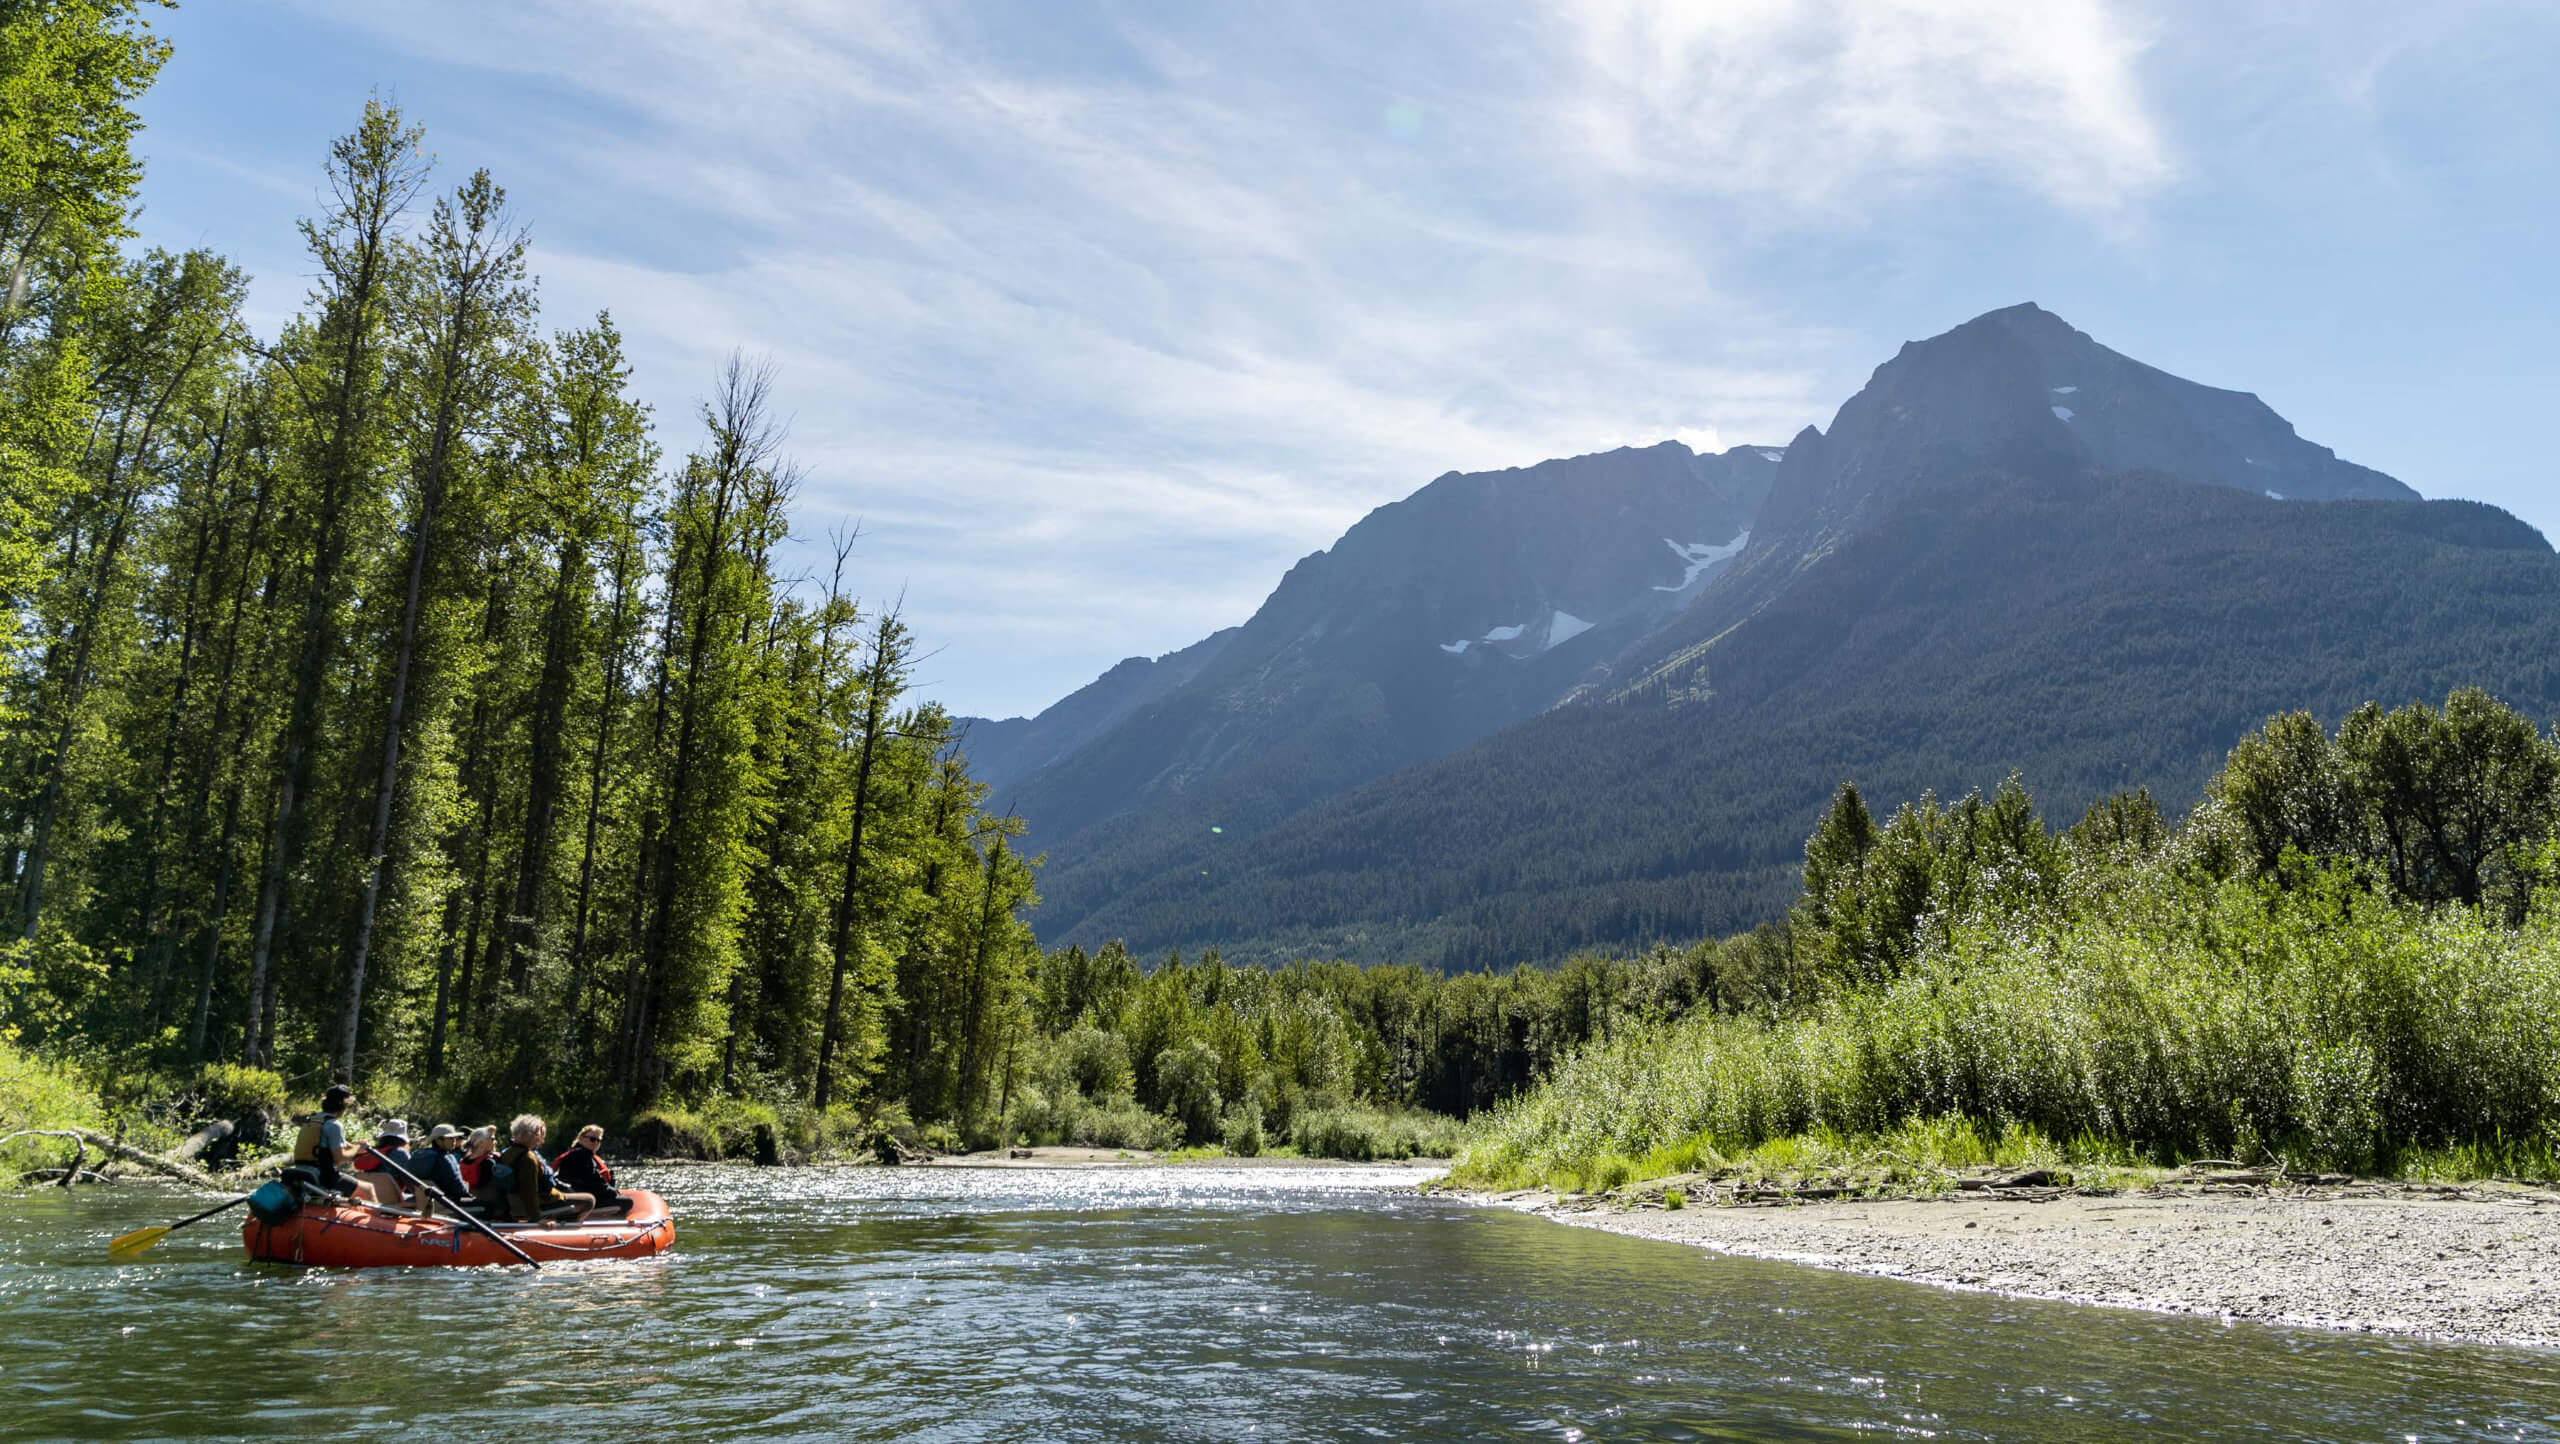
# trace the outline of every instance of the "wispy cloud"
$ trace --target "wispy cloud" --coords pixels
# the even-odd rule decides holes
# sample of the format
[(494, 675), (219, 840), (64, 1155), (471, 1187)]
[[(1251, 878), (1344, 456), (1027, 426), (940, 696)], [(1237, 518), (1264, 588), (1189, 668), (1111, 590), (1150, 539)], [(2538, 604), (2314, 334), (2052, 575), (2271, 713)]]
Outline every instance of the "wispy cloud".
[(1566, 0), (1561, 9), (1587, 72), (1572, 113), (1596, 158), (1655, 184), (1684, 185), (1802, 208), (1829, 208), (1885, 185), (1926, 184), (1951, 167), (1972, 167), (2020, 181), (2071, 207), (2114, 209), (2134, 201), (2169, 177), (2171, 160), (2140, 93), (2135, 64), (2145, 45), (2142, 30), (2102, 0)]
[[(549, 305), (562, 320), (609, 304), (632, 337), (672, 447), (684, 445), (689, 392), (738, 343), (776, 354), (811, 480), (806, 529), (863, 515), (877, 591), (904, 589), (956, 705), (999, 711), (1035, 708), (1126, 653), (1163, 651), (1243, 616), (1294, 558), (1444, 469), (1496, 467), (1670, 435), (1722, 445), (1781, 438), (1827, 411), (1842, 338), (1727, 284), (1729, 237), (1826, 224), (1883, 190), (1988, 181), (2067, 212), (2120, 213), (2172, 173), (2136, 78), (2143, 33), (2099, 0), (1564, 0), (1508, 18), (1452, 4), (1361, 15), (1331, 4), (1213, 7), (1143, 23), (1107, 6), (587, 2), (480, 9), (467, 36), (427, 8), (311, 9), (391, 52), (502, 72), (576, 119), (517, 131), (481, 122), (515, 153), (484, 156), (536, 220)], [(596, 218), (545, 206), (561, 194), (601, 197)]]

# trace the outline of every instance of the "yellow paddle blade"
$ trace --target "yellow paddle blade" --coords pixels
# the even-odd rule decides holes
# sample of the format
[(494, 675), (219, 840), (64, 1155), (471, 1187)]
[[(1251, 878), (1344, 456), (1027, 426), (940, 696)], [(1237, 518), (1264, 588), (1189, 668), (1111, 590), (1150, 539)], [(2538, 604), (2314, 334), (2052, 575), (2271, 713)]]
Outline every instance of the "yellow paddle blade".
[(168, 1226), (151, 1226), (112, 1239), (108, 1247), (111, 1257), (131, 1257), (147, 1251), (173, 1230)]

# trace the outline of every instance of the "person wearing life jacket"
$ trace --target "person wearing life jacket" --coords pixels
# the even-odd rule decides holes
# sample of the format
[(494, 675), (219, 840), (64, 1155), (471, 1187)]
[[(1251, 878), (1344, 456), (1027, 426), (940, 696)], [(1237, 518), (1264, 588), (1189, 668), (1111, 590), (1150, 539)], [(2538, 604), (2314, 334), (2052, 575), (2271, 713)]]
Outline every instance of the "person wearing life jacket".
[(458, 1167), (474, 1201), (486, 1216), (501, 1218), (508, 1216), (503, 1185), (495, 1153), (496, 1130), (491, 1126), (483, 1125), (473, 1129), (465, 1140)]
[(580, 1130), (571, 1147), (554, 1156), (552, 1166), (564, 1189), (593, 1197), (598, 1213), (627, 1213), (629, 1202), (614, 1185), (611, 1167), (600, 1155), (603, 1131), (599, 1125), (589, 1124)]
[(536, 1223), (555, 1217), (568, 1222), (583, 1221), (596, 1206), (593, 1195), (562, 1191), (557, 1177), (538, 1151), (547, 1134), (545, 1123), (535, 1115), (521, 1115), (510, 1124), (511, 1147), (499, 1158), (499, 1167), (510, 1172), (507, 1195), (515, 1218)]
[(323, 1095), (321, 1112), (304, 1120), (286, 1172), (293, 1180), (325, 1192), (353, 1196), (360, 1193), (359, 1182), (345, 1171), (352, 1163), (352, 1153), (341, 1117), (352, 1101), (352, 1091), (344, 1085), (332, 1085)]
[(358, 1183), (368, 1191), (374, 1202), (400, 1208), (409, 1202), (409, 1190), (405, 1178), (386, 1163), (414, 1172), (408, 1124), (402, 1119), (388, 1120), (378, 1129), (372, 1145), (358, 1150), (354, 1166), (359, 1175)]
[(420, 1199), (422, 1211), (431, 1211), (433, 1206), (441, 1205), (450, 1213), (454, 1208), (480, 1212), (473, 1200), (473, 1191), (461, 1171), (459, 1146), (466, 1136), (462, 1130), (448, 1123), (439, 1123), (430, 1130), (426, 1148), (412, 1155), (411, 1170), (429, 1190), (429, 1196)]

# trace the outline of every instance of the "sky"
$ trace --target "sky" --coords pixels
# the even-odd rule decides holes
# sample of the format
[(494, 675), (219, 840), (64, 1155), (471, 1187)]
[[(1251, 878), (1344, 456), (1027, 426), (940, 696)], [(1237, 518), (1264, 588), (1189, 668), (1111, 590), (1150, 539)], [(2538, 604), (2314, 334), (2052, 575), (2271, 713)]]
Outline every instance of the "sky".
[(1901, 342), (2031, 299), (2120, 351), (2198, 381), (2256, 392), (2307, 436), (2431, 495), (2489, 500), (2560, 536), (2560, 490), (2543, 424), (2560, 389), (2560, 5), (2396, 0), (1548, 0), (1220, 5), (870, 0), (513, 0), (189, 0), (152, 20), (177, 53), (143, 106), (146, 242), (222, 249), (253, 271), (252, 324), (269, 334), (302, 304), (311, 270), (294, 223), (316, 211), (325, 150), (377, 92), (424, 125), (445, 186), (488, 167), (530, 227), (549, 325), (613, 312), (670, 456), (694, 442), (700, 397), (733, 350), (772, 358), (804, 485), (795, 531), (812, 570), (831, 530), (856, 526), (859, 589), (903, 607), (929, 649), (923, 688), (964, 715), (1033, 713), (1126, 656), (1163, 654), (1247, 617), (1293, 561), (1436, 476), (1675, 438), (1700, 448), (1779, 442), (1829, 416)]

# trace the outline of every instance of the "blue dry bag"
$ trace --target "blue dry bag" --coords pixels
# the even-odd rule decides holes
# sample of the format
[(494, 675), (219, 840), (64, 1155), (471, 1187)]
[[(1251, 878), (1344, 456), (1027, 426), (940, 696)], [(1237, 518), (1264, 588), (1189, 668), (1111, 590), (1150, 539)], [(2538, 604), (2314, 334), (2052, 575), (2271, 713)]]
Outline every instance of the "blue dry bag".
[(247, 1206), (251, 1214), (263, 1223), (276, 1224), (293, 1215), (298, 1209), (298, 1202), (293, 1191), (279, 1181), (270, 1181), (261, 1185), (249, 1195)]

